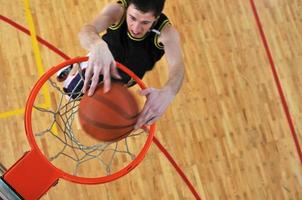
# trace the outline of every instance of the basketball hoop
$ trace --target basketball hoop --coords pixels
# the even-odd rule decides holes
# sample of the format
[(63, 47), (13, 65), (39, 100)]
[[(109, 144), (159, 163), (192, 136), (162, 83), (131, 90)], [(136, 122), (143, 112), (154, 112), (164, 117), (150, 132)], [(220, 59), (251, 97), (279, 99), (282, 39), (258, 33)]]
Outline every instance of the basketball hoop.
[[(61, 178), (72, 182), (84, 184), (97, 184), (109, 182), (124, 176), (137, 166), (142, 161), (152, 142), (155, 129), (155, 124), (132, 132), (128, 137), (116, 142), (104, 142), (96, 141), (85, 134), (79, 125), (77, 114), (79, 102), (81, 98), (81, 94), (66, 94), (62, 88), (62, 83), (57, 82), (54, 74), (61, 69), (72, 64), (86, 62), (89, 57), (81, 57), (68, 60), (58, 65), (53, 67), (40, 78), (33, 88), (27, 102), (25, 112), (25, 125), (26, 133), (31, 149), (10, 168), (4, 173), (2, 180), (15, 190), (21, 198), (28, 199), (38, 199), (49, 190), (51, 186), (55, 185)], [(139, 87), (142, 89), (146, 88), (143, 82), (132, 72), (128, 68), (117, 62), (117, 67), (133, 78)], [(83, 71), (79, 68), (77, 73), (80, 73), (83, 82)], [(71, 95), (76, 98), (70, 98)]]

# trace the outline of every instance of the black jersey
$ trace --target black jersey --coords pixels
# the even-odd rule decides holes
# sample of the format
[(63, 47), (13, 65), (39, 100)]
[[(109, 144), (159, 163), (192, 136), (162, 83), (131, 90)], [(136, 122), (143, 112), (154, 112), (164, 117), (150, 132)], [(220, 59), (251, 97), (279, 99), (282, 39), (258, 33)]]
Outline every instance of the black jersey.
[[(161, 14), (159, 18), (147, 33), (141, 38), (134, 38), (128, 31), (126, 20), (126, 11), (128, 4), (128, 0), (121, 0), (117, 2), (125, 8), (124, 14), (120, 22), (109, 27), (106, 32), (102, 37), (104, 41), (108, 44), (110, 50), (115, 60), (121, 63), (135, 73), (138, 77), (143, 78), (144, 74), (148, 71), (152, 69), (157, 61), (160, 60), (164, 53), (164, 46), (158, 40), (161, 31), (164, 26), (170, 23), (165, 14)], [(130, 77), (120, 71), (119, 72), (123, 78), (123, 82), (127, 82), (130, 81)]]

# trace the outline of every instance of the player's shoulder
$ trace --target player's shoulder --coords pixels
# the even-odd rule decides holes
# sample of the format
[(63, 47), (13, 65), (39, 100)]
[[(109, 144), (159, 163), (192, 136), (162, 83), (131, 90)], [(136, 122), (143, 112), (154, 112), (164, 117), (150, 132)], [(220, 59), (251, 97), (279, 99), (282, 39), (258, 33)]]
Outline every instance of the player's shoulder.
[(166, 24), (162, 29), (159, 37), (159, 41), (164, 44), (168, 43), (169, 42), (175, 42), (179, 40), (179, 33), (177, 29), (170, 23), (168, 24)]
[(125, 7), (123, 6), (124, 5), (118, 2), (111, 2), (113, 3), (109, 3), (102, 9), (105, 10), (109, 11), (116, 14), (124, 13), (123, 12), (125, 11)]
[(121, 22), (124, 16), (125, 10), (125, 9), (120, 3), (116, 2), (111, 2), (113, 3), (109, 3), (104, 6), (101, 12), (96, 18), (94, 21), (94, 24), (97, 24), (101, 22), (102, 20), (106, 19), (110, 22), (108, 23), (112, 23), (112, 25), (116, 25), (119, 24), (120, 20)]

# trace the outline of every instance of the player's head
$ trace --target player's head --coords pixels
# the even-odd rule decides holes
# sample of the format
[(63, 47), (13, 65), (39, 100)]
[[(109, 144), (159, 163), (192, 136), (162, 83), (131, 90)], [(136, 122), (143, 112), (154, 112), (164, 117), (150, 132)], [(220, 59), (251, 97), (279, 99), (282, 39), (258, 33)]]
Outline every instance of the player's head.
[(162, 13), (164, 7), (165, 1), (166, 0), (129, 0), (129, 6), (132, 5), (138, 10), (144, 13), (153, 12), (153, 14), (156, 18), (157, 17)]
[(145, 35), (148, 30), (149, 30), (160, 15), (164, 7), (165, 0), (129, 0), (129, 5), (127, 9), (127, 18), (128, 30), (130, 31), (131, 35), (137, 38), (139, 38)]

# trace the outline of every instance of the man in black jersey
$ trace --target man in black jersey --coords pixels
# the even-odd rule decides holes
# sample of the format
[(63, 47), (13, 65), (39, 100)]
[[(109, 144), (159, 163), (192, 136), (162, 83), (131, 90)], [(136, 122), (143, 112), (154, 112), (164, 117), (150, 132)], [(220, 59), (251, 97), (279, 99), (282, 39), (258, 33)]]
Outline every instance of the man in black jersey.
[[(137, 75), (142, 78), (146, 72), (152, 69), (157, 61), (165, 54), (168, 62), (169, 72), (168, 80), (162, 88), (156, 89), (151, 87), (140, 91), (140, 94), (146, 96), (147, 100), (134, 128), (138, 128), (145, 124), (149, 125), (153, 123), (161, 117), (181, 87), (184, 75), (184, 66), (182, 58), (179, 35), (175, 28), (171, 25), (168, 19), (162, 12), (164, 6), (165, 0), (120, 0), (116, 3), (108, 4), (92, 22), (83, 26), (82, 30), (79, 34), (79, 38), (82, 46), (89, 51), (89, 58), (85, 74), (85, 80), (83, 88), (83, 93), (88, 92), (89, 97), (93, 94), (99, 82), (100, 74), (103, 79), (105, 92), (110, 90), (111, 77), (115, 79), (120, 79), (126, 83), (131, 81), (129, 77), (116, 69), (115, 60), (123, 64), (128, 67)], [(105, 34), (102, 36), (98, 35), (106, 30)], [(91, 85), (88, 84), (91, 79)]]

